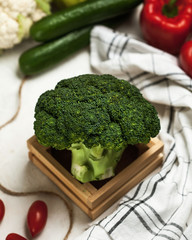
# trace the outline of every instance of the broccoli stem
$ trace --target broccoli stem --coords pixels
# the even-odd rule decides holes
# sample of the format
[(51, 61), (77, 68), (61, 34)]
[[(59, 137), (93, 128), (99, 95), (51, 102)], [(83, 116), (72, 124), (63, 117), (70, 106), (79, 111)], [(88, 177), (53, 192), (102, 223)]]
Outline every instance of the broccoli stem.
[(122, 154), (126, 147), (125, 147), (118, 151), (103, 148), (99, 145), (100, 146), (90, 148), (90, 149), (85, 146), (85, 145), (81, 143), (79, 144), (73, 144), (70, 149), (72, 152), (72, 157), (71, 172), (74, 177), (78, 180), (83, 183), (92, 181), (105, 179), (111, 177), (115, 175), (115, 168), (122, 155)]

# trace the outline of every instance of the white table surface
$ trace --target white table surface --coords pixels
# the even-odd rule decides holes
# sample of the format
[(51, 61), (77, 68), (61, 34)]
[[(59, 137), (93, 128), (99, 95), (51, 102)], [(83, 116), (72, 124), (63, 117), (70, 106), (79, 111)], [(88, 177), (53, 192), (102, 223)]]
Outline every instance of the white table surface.
[[(29, 161), (26, 142), (34, 133), (33, 129), (34, 113), (34, 108), (40, 94), (49, 89), (54, 88), (58, 81), (62, 79), (82, 74), (93, 72), (90, 65), (89, 58), (89, 46), (63, 61), (55, 67), (37, 76), (29, 78), (24, 84), (22, 92), (22, 102), (21, 109), (18, 116), (15, 121), (0, 130), (0, 184), (13, 191), (21, 192), (25, 192), (46, 190), (61, 193), (59, 189), (42, 173)], [(11, 196), (0, 191), (0, 198), (4, 201), (6, 209), (4, 220), (0, 224), (0, 238), (4, 240), (9, 233), (14, 232), (22, 235), (30, 239), (26, 226), (26, 215), (29, 207), (33, 201), (41, 199), (47, 203), (49, 212), (47, 224), (43, 232), (35, 239), (58, 240), (63, 239), (69, 225), (69, 219), (67, 211), (62, 201), (56, 196), (40, 194), (34, 194), (30, 196), (16, 197), (18, 196)], [(23, 51), (34, 45), (34, 41), (28, 40), (13, 49), (5, 52), (0, 58), (0, 125), (10, 119), (17, 109), (18, 101), (18, 89), (22, 79), (18, 69), (18, 58)], [(91, 221), (76, 205), (72, 203), (73, 207), (73, 229), (68, 239), (73, 240), (83, 231), (87, 228)], [(140, 9), (140, 6), (133, 16), (127, 18), (125, 22), (118, 27), (118, 31), (140, 35), (138, 18)], [(118, 203), (118, 201), (100, 217), (100, 218), (114, 210)], [(71, 202), (67, 197), (63, 194), (66, 200)]]

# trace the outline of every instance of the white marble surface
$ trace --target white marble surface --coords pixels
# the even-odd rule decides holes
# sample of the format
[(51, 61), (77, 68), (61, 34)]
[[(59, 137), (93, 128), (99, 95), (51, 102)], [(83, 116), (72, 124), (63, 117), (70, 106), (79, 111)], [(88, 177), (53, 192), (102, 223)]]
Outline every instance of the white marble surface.
[[(0, 130), (0, 184), (13, 191), (25, 192), (46, 190), (61, 193), (59, 189), (42, 173), (28, 160), (28, 151), (26, 143), (27, 139), (33, 135), (34, 108), (40, 94), (49, 89), (53, 89), (57, 82), (62, 79), (82, 74), (93, 72), (90, 65), (89, 58), (89, 46), (62, 62), (53, 68), (40, 75), (32, 77), (25, 82), (22, 92), (22, 102), (21, 109), (18, 116), (15, 121)], [(0, 233), (1, 239), (5, 239), (9, 233), (14, 232), (22, 235), (30, 239), (26, 226), (26, 217), (28, 209), (32, 202), (38, 199), (44, 200), (47, 203), (49, 212), (48, 220), (45, 228), (41, 234), (35, 239), (58, 240), (62, 240), (69, 226), (69, 220), (67, 210), (63, 203), (58, 197), (50, 195), (36, 194), (21, 197), (11, 196), (0, 191), (0, 198), (4, 201), (6, 209), (4, 218), (0, 225)], [(22, 78), (18, 68), (18, 58), (23, 51), (35, 43), (29, 40), (11, 50), (5, 52), (0, 58), (0, 125), (7, 121), (15, 113), (18, 103), (18, 89)], [(76, 238), (92, 221), (73, 203), (73, 219), (74, 223), (72, 231), (68, 239), (71, 240)], [(117, 29), (120, 31), (130, 33), (140, 34), (138, 18), (140, 7), (137, 12), (132, 16), (127, 18), (125, 22)], [(101, 217), (114, 210), (117, 204), (116, 203), (107, 211)], [(71, 202), (64, 194), (67, 201)]]

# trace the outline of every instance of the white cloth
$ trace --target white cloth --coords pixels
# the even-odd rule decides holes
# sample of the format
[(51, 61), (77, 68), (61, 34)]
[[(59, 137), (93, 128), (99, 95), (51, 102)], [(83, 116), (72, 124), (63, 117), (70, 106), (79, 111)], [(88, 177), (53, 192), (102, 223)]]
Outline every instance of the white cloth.
[(152, 47), (133, 36), (113, 31), (103, 26), (98, 26), (93, 29), (91, 36), (91, 48), (90, 59), (92, 67), (96, 72), (101, 74), (106, 73), (111, 74), (124, 79), (137, 86), (141, 91), (144, 97), (151, 101), (158, 111), (161, 121), (161, 130), (159, 136), (165, 144), (164, 153), (164, 162), (162, 168), (157, 172), (151, 175), (124, 196), (115, 212), (90, 226), (78, 239), (81, 240), (150, 240), (160, 240), (164, 239), (173, 240), (192, 240), (192, 223), (190, 219), (190, 215), (192, 208), (192, 120), (192, 81), (178, 66), (177, 59), (173, 56)]

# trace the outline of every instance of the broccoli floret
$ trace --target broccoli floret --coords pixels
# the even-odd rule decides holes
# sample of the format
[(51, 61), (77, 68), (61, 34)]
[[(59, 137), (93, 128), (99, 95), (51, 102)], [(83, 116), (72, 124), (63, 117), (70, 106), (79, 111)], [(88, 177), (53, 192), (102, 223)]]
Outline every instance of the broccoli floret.
[(126, 81), (118, 79), (110, 75), (103, 75), (88, 74), (62, 80), (57, 84), (54, 90), (47, 91), (40, 96), (36, 105), (34, 127), (35, 133), (40, 144), (60, 150), (64, 149), (68, 149), (72, 151), (72, 157), (71, 172), (75, 178), (82, 182), (104, 179), (113, 176), (115, 168), (124, 150), (129, 144), (148, 143), (151, 137), (155, 137), (159, 133), (160, 127), (160, 123), (156, 109), (145, 99), (137, 88)]

